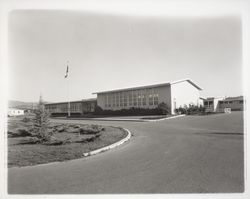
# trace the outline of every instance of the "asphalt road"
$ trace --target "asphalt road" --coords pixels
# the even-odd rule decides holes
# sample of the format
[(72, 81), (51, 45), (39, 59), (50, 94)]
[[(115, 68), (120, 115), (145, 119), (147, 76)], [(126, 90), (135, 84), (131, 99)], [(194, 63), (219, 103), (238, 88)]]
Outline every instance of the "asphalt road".
[(69, 121), (77, 123), (94, 123), (117, 126), (121, 126), (129, 129), (134, 135), (130, 141), (112, 150), (94, 156), (66, 162), (19, 168), (12, 168), (8, 170), (8, 193), (13, 194), (80, 194), (105, 193), (219, 193), (244, 192), (244, 169), (243, 112), (234, 112), (231, 114), (222, 114), (207, 116), (189, 116), (168, 120), (156, 122), (115, 122), (105, 121), (101, 122), (87, 121)]

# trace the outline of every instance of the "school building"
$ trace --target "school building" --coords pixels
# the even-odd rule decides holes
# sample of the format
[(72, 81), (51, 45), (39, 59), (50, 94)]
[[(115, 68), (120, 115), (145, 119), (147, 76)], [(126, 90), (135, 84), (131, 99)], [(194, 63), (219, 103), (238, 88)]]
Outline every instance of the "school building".
[(104, 110), (117, 110), (135, 108), (146, 108), (152, 109), (157, 107), (159, 103), (165, 102), (171, 111), (171, 114), (175, 114), (175, 109), (187, 105), (198, 105), (202, 104), (200, 97), (200, 91), (203, 89), (195, 83), (190, 79), (184, 79), (173, 82), (152, 85), (137, 87), (122, 89), (112, 90), (92, 93), (97, 95), (97, 105)]
[[(190, 79), (185, 79), (176, 81), (165, 83), (151, 85), (129, 88), (113, 90), (92, 93), (97, 95), (97, 98), (75, 101), (70, 101), (70, 111), (71, 115), (82, 115), (94, 112), (96, 106), (100, 107), (104, 110), (117, 110), (135, 108), (153, 109), (163, 102), (169, 107), (171, 114), (175, 114), (175, 109), (187, 105), (201, 105), (203, 102), (200, 97), (200, 91), (203, 89), (195, 83)], [(62, 102), (58, 103), (51, 103), (45, 104), (45, 108), (53, 115), (66, 115), (68, 111), (68, 102)]]

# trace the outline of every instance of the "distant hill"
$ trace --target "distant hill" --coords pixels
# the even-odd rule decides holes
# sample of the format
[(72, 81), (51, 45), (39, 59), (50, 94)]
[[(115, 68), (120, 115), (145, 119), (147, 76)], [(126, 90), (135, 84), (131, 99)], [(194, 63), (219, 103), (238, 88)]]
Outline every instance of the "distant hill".
[(30, 102), (26, 102), (11, 100), (9, 100), (8, 103), (8, 107), (11, 108), (26, 109), (31, 109), (36, 108), (38, 103), (36, 102), (37, 103)]

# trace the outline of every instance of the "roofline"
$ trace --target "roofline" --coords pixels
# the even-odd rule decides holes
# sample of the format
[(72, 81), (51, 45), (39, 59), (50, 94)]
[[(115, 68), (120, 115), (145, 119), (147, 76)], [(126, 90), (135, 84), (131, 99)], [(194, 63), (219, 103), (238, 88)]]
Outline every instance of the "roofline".
[(244, 97), (242, 96), (238, 96), (236, 97), (228, 97), (224, 99), (224, 101), (228, 101), (237, 100), (244, 100)]
[(143, 86), (133, 87), (121, 89), (117, 89), (105, 91), (91, 93), (94, 94), (100, 94), (114, 92), (124, 91), (133, 90), (148, 88), (158, 87), (163, 86), (167, 86), (171, 84), (169, 83), (160, 83), (162, 84), (158, 84)]
[(169, 86), (173, 84), (179, 83), (185, 81), (187, 81), (199, 90), (201, 90), (203, 89), (196, 84), (190, 79), (186, 78), (188, 79), (184, 79), (172, 82), (166, 83), (162, 83), (150, 85), (144, 86), (133, 87), (121, 89), (117, 89), (105, 91), (95, 92), (91, 94), (100, 94), (109, 93), (123, 91), (135, 90), (140, 89), (151, 88), (165, 86)]
[(83, 102), (90, 101), (96, 101), (98, 99), (96, 98), (89, 98), (87, 99), (82, 99)]
[[(74, 101), (69, 101), (70, 103), (85, 102), (91, 101), (95, 101), (98, 99), (94, 98), (88, 98), (90, 99), (85, 99)], [(67, 101), (63, 102), (59, 102), (47, 103), (44, 104), (47, 105), (60, 104), (64, 104), (69, 102)]]
[(199, 90), (204, 90), (195, 83), (194, 82), (194, 81), (189, 78), (185, 78), (185, 79), (178, 80), (176, 81), (170, 82), (171, 86), (173, 84), (179, 83), (185, 81), (187, 81)]
[(222, 96), (219, 96), (215, 97), (208, 97), (204, 98), (207, 100), (212, 99), (224, 99), (226, 98)]

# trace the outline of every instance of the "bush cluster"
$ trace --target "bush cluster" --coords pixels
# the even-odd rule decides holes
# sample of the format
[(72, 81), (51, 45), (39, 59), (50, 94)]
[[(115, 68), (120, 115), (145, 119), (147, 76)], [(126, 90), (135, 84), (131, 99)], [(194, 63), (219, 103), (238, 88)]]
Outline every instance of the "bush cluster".
[[(64, 112), (62, 113), (51, 113), (50, 116), (53, 117), (67, 117), (68, 115), (68, 113)], [(75, 113), (70, 113), (71, 117), (79, 117), (83, 115), (79, 112)]]
[(180, 107), (176, 109), (175, 110), (176, 113), (179, 114), (185, 114), (189, 115), (204, 114), (205, 112), (205, 108), (202, 106), (198, 106), (189, 104), (191, 105), (188, 106)]
[(94, 115), (101, 115), (118, 116), (134, 116), (151, 115), (165, 115), (170, 113), (170, 111), (168, 107), (165, 103), (160, 103), (157, 108), (151, 108), (153, 109), (147, 108), (138, 108), (132, 107), (128, 109), (114, 110), (103, 110), (101, 107), (97, 106), (96, 107), (94, 113)]
[(56, 132), (60, 133), (63, 132), (72, 133), (89, 134), (96, 134), (102, 131), (104, 131), (104, 127), (97, 125), (78, 125), (72, 124), (68, 125), (62, 124), (61, 125), (57, 125), (49, 127), (49, 129), (55, 133)]
[(8, 131), (8, 137), (13, 137), (11, 138), (18, 137), (25, 137), (32, 136), (32, 135), (29, 131), (29, 130), (21, 128), (16, 129), (11, 131)]

